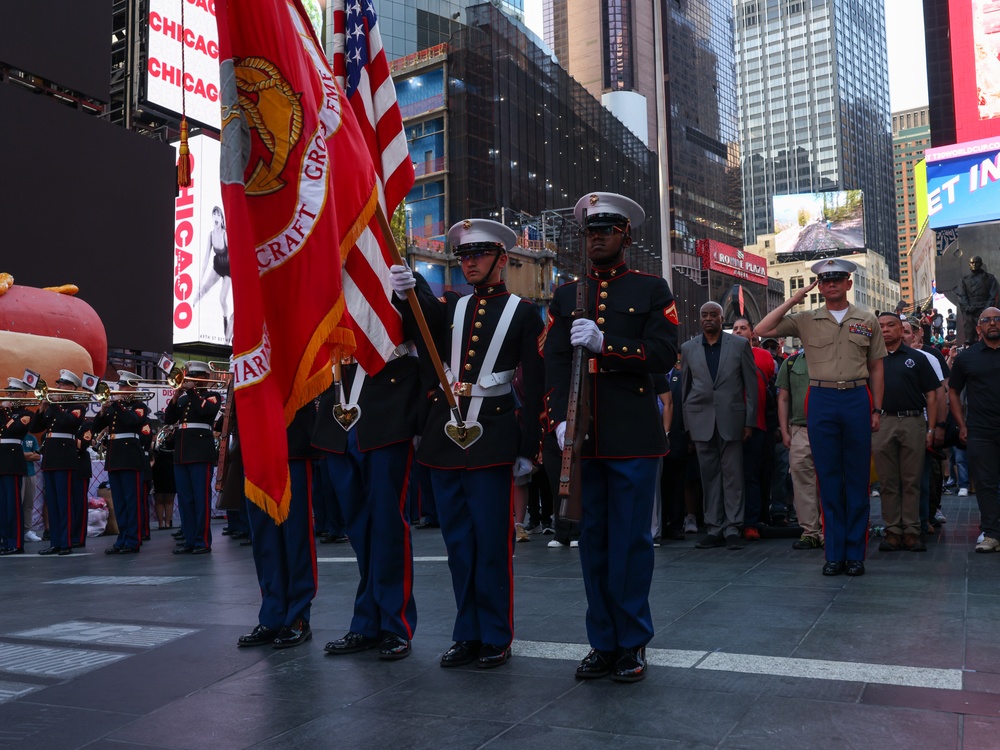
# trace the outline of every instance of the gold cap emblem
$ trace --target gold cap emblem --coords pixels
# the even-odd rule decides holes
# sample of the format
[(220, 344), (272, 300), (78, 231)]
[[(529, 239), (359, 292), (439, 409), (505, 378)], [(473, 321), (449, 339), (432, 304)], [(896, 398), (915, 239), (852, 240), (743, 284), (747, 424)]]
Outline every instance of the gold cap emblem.
[(472, 228), (472, 224), (471, 220), (466, 219), (463, 223), (463, 228), (467, 230)]
[(596, 194), (592, 194), (590, 197), (589, 201), (591, 205), (596, 205), (599, 201), (599, 196)]

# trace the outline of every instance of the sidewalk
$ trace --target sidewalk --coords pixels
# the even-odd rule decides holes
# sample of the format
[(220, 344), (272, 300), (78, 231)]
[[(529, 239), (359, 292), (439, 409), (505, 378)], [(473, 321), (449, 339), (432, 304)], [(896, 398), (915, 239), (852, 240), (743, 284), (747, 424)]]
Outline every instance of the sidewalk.
[(313, 641), (281, 652), (266, 648), (236, 649), (236, 638), (255, 626), (259, 596), (249, 549), (221, 536), (220, 522), (212, 555), (174, 557), (169, 533), (156, 531), (139, 556), (105, 557), (110, 538), (89, 539), (85, 554), (43, 558), (32, 553), (44, 545), (29, 544), (29, 555), (0, 558), (0, 748), (67, 749), (391, 748), (710, 748), (997, 748), (1000, 741), (1000, 555), (973, 554), (978, 518), (974, 498), (944, 497), (944, 533), (928, 538), (928, 553), (880, 553), (873, 538), (863, 578), (822, 577), (822, 551), (793, 551), (786, 539), (749, 543), (744, 551), (694, 550), (694, 536), (658, 548), (651, 600), (657, 633), (651, 644), (649, 677), (638, 685), (575, 681), (575, 662), (587, 652), (584, 616), (586, 605), (576, 549), (549, 549), (540, 535), (516, 546), (515, 656), (507, 666), (492, 670), (438, 668), (438, 657), (450, 645), (454, 603), (440, 531), (414, 531), (416, 601), (420, 617), (410, 659), (380, 663), (373, 652), (333, 658), (322, 647), (348, 630), (357, 574), (348, 545), (318, 545), (320, 585), (312, 615)]

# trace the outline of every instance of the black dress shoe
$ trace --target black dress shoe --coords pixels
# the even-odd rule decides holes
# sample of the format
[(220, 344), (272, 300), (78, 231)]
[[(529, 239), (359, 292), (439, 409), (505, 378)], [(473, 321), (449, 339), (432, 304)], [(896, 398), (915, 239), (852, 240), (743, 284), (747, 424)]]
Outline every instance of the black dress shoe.
[(124, 546), (118, 549), (118, 554), (121, 555), (136, 554), (141, 550), (137, 547), (128, 546)]
[(150, 534), (146, 534), (142, 537), (141, 541), (149, 541), (152, 539), (151, 538)]
[(698, 549), (707, 549), (724, 546), (726, 544), (725, 540), (721, 534), (708, 534), (696, 543), (695, 547)]
[(199, 555), (211, 553), (211, 548), (205, 547), (196, 547), (192, 549), (191, 554), (195, 555)]
[(588, 654), (581, 662), (576, 670), (576, 679), (597, 679), (602, 678), (611, 674), (614, 668), (614, 664), (617, 656), (616, 652), (609, 652), (592, 649)]
[(73, 548), (60, 548), (57, 554), (60, 556), (64, 556), (69, 555), (73, 553)]
[(238, 639), (237, 647), (248, 647), (266, 645), (272, 645), (275, 638), (279, 631), (262, 625), (258, 625), (249, 634), (241, 635)]
[(56, 547), (50, 547), (39, 551), (38, 552), (39, 555), (55, 555), (59, 553), (60, 549)]
[(342, 534), (333, 536), (332, 541), (334, 543), (345, 543), (349, 541), (349, 536)]
[(301, 619), (294, 621), (290, 626), (283, 626), (277, 635), (273, 640), (273, 648), (277, 649), (288, 648), (298, 646), (311, 639), (312, 635), (309, 623)]
[(478, 668), (487, 669), (498, 667), (504, 665), (511, 657), (511, 650), (510, 646), (503, 647), (490, 644), (483, 644), (480, 649), (478, 654), (477, 663)]
[(644, 679), (646, 670), (645, 647), (624, 649), (616, 664), (611, 679), (617, 682), (636, 682)]
[(5, 556), (9, 555), (24, 554), (24, 548), (8, 548), (0, 551), (0, 555)]
[(738, 534), (730, 534), (725, 537), (726, 550), (740, 550), (744, 548), (744, 543), (742, 537)]
[(248, 538), (249, 536), (248, 532), (239, 531), (235, 531), (230, 534), (231, 539), (236, 540), (240, 540)]
[(379, 645), (381, 640), (377, 637), (368, 637), (353, 631), (349, 631), (346, 635), (341, 638), (326, 644), (324, 650), (328, 653), (336, 655), (351, 654), (371, 649)]
[(865, 574), (865, 567), (863, 561), (853, 560), (847, 560), (845, 572), (847, 576), (860, 576)]
[(320, 543), (325, 544), (332, 543), (333, 539), (333, 535), (328, 532), (324, 532), (319, 534), (318, 538)]
[(179, 530), (172, 533), (171, 536), (176, 539), (181, 539), (185, 536), (182, 530)]
[(109, 555), (116, 555), (120, 553), (120, 548), (116, 546), (109, 547), (104, 550), (104, 554)]
[(450, 668), (462, 666), (469, 664), (476, 660), (482, 644), (478, 641), (457, 641), (442, 656), (440, 660), (440, 666), (444, 668)]
[(252, 540), (249, 538), (247, 538), (240, 541), (240, 546), (243, 547), (249, 546), (252, 544)]
[(410, 641), (394, 633), (388, 633), (380, 645), (378, 657), (381, 660), (390, 661), (403, 659), (410, 655), (411, 648)]
[(194, 547), (185, 545), (175, 547), (171, 552), (176, 555), (186, 554), (190, 554), (194, 552)]
[(230, 535), (232, 532), (228, 526), (224, 526), (221, 531), (222, 535)]
[(845, 570), (845, 563), (842, 561), (827, 561), (823, 567), (822, 574), (826, 576), (834, 576), (843, 574)]

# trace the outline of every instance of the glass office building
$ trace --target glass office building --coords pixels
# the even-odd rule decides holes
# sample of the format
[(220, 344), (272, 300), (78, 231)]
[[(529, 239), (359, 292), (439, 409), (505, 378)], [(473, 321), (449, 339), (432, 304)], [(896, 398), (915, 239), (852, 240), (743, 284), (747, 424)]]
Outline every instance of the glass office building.
[(864, 193), (866, 246), (886, 258), (891, 279), (899, 279), (885, 26), (883, 3), (866, 0), (735, 0), (736, 58), (740, 117), (745, 241), (754, 245), (759, 235), (774, 232), (772, 196), (859, 188)]

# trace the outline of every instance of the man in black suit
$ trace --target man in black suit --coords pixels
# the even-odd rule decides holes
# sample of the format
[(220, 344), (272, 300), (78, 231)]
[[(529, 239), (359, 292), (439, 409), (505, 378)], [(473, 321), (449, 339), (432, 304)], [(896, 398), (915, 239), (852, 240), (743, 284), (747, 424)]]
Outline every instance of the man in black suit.
[(588, 316), (574, 319), (578, 281), (559, 287), (550, 306), (545, 355), (548, 426), (563, 449), (574, 347), (587, 349), (592, 419), (582, 449), (582, 511), (579, 546), (588, 603), (587, 630), (592, 650), (577, 668), (576, 678), (591, 679), (612, 675), (615, 681), (634, 682), (646, 676), (645, 646), (654, 634), (648, 599), (654, 561), (651, 521), (659, 461), (668, 449), (652, 374), (670, 372), (677, 357), (677, 309), (670, 289), (665, 279), (629, 269), (624, 256), (632, 241), (631, 231), (645, 219), (642, 207), (626, 197), (610, 193), (593, 193), (578, 200), (575, 215), (586, 235), (587, 256), (592, 265), (588, 277)]

